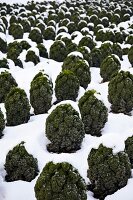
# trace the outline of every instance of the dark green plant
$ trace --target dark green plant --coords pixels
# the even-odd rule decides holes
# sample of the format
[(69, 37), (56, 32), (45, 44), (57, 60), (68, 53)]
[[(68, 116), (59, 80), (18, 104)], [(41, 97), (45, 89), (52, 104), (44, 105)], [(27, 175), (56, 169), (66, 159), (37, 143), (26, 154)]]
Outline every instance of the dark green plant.
[(12, 88), (6, 97), (5, 101), (5, 105), (7, 120), (7, 125), (10, 126), (14, 126), (19, 125), (25, 123), (27, 123), (30, 118), (30, 107), (28, 99), (26, 94), (24, 90), (16, 87)]
[[(0, 50), (2, 53), (6, 53), (7, 51), (7, 43), (6, 39), (3, 39), (3, 37), (0, 37)], [(2, 34), (2, 33), (1, 32), (1, 34)], [(3, 33), (3, 35), (4, 35), (4, 34)]]
[(63, 11), (62, 9), (58, 11), (58, 20), (64, 19), (65, 15), (64, 9)]
[(78, 15), (79, 10), (75, 8), (75, 11), (72, 10), (72, 12), (70, 11), (71, 7), (69, 10), (71, 13), (71, 15), (70, 20), (75, 23), (76, 26), (80, 20), (80, 18), (79, 13)]
[(90, 22), (93, 23), (94, 23), (95, 27), (98, 23), (98, 19), (99, 20), (97, 15), (95, 14), (94, 14), (90, 16)]
[(22, 51), (22, 47), (21, 42), (15, 41), (10, 43), (9, 42), (7, 49), (8, 53), (12, 48), (17, 49), (15, 50), (19, 53), (16, 53), (19, 55)]
[(104, 35), (104, 41), (105, 41), (118, 42), (116, 40), (114, 31), (111, 30), (113, 29), (110, 29), (106, 31)]
[(89, 23), (87, 27), (89, 28), (89, 31), (93, 31), (94, 29), (94, 24), (93, 23)]
[(15, 62), (18, 58), (18, 57), (22, 51), (22, 48), (21, 43), (20, 43), (16, 41), (13, 42), (8, 44), (7, 51), (7, 58), (13, 60)]
[(101, 144), (100, 145), (97, 149), (92, 148), (92, 149), (88, 157), (88, 162), (89, 168), (87, 173), (88, 179), (89, 177), (91, 184), (90, 182), (89, 189), (94, 192), (94, 197), (99, 198), (97, 199), (103, 200), (107, 195), (111, 195), (112, 194), (123, 187), (126, 186), (128, 180), (131, 176), (131, 167), (129, 159), (126, 153), (122, 152), (120, 152), (114, 155), (112, 149), (106, 147)]
[[(69, 19), (70, 21), (71, 17), (71, 12), (68, 12), (71, 10), (69, 9), (69, 11), (65, 13), (65, 17)], [(66, 7), (68, 8), (70, 8), (70, 5), (67, 5), (70, 3), (66, 2)]]
[(26, 40), (22, 40), (20, 43), (20, 44), (22, 48), (23, 49), (28, 50), (31, 46)]
[(121, 112), (125, 114), (129, 114), (131, 111), (133, 107), (133, 75), (129, 73), (131, 72), (125, 71), (121, 71), (114, 77), (113, 77), (109, 83), (108, 88), (108, 99), (111, 104), (111, 106), (112, 112), (117, 113), (121, 113)]
[(63, 18), (65, 19), (60, 20), (59, 25), (59, 27), (63, 26), (67, 26), (67, 24), (71, 21), (67, 18)]
[(30, 102), (32, 106), (34, 109), (34, 113), (36, 114), (40, 114), (45, 113), (49, 110), (51, 106), (52, 96), (53, 92), (52, 87), (53, 86), (51, 80), (49, 80), (49, 77), (41, 72), (39, 72), (34, 78), (31, 83), (30, 94)]
[(129, 35), (126, 39), (126, 43), (129, 44), (131, 44), (132, 46), (133, 42), (133, 35)]
[(50, 59), (52, 59), (59, 62), (63, 62), (63, 61), (66, 57), (67, 56), (67, 52), (65, 43), (59, 40), (56, 41), (51, 45), (50, 50), (50, 54), (49, 52), (50, 56)]
[(69, 104), (63, 104), (56, 107), (47, 118), (46, 121), (46, 135), (48, 139), (49, 139), (51, 143), (47, 145), (47, 147), (48, 151), (57, 153), (66, 152), (74, 152), (79, 149), (80, 149), (82, 141), (85, 135), (84, 126), (81, 120), (77, 111), (73, 109), (73, 107)]
[(17, 60), (19, 55), (20, 55), (20, 51), (15, 48), (10, 48), (12, 49), (8, 50), (7, 54), (7, 58), (13, 60), (13, 61)]
[(33, 16), (29, 16), (27, 20), (30, 22), (31, 27), (34, 27), (36, 25), (36, 21), (35, 16), (31, 15)]
[(9, 22), (10, 24), (15, 23), (19, 22), (17, 20), (17, 16), (13, 15), (11, 15)]
[(17, 86), (17, 84), (15, 80), (11, 74), (7, 71), (3, 71), (5, 72), (1, 72), (0, 77), (0, 103), (6, 102), (5, 101), (5, 99), (7, 95), (11, 89), (12, 88)]
[(120, 59), (121, 60), (123, 60), (122, 55), (123, 57), (123, 52), (121, 46), (117, 43), (113, 43), (112, 49), (112, 53), (117, 55)]
[(6, 29), (4, 24), (0, 22), (0, 33), (4, 33), (2, 34), (6, 33)]
[(15, 23), (14, 23), (10, 25), (9, 30), (9, 34), (13, 36), (15, 40), (16, 39), (22, 39), (23, 37), (24, 32), (23, 29), (22, 25)]
[(94, 27), (94, 32), (96, 36), (97, 32), (101, 29), (104, 29), (104, 26), (102, 24), (98, 24), (98, 25)]
[(2, 8), (0, 12), (1, 16), (6, 16), (7, 12), (6, 14), (6, 11), (3, 9)]
[(43, 35), (45, 40), (55, 40), (56, 33), (55, 32), (55, 28), (52, 26), (48, 26), (44, 31)]
[(116, 75), (120, 69), (121, 65), (121, 64), (115, 55), (111, 54), (112, 55), (107, 56), (102, 62), (100, 66), (100, 74), (103, 79), (103, 82), (110, 81), (112, 77)]
[(91, 67), (93, 67), (100, 68), (100, 65), (102, 61), (103, 57), (101, 50), (97, 48), (93, 48), (93, 49), (90, 54), (91, 59), (92, 57), (92, 62)]
[(24, 61), (28, 62), (29, 62), (29, 61), (34, 63), (36, 66), (40, 61), (40, 60), (38, 56), (36, 55), (34, 51), (30, 50), (29, 49), (26, 55), (26, 60)]
[(90, 48), (91, 51), (96, 45), (96, 44), (91, 37), (85, 36), (79, 41), (79, 47), (84, 46), (88, 46), (86, 47)]
[(40, 57), (47, 58), (48, 58), (48, 53), (46, 47), (42, 44), (37, 44), (37, 48), (39, 49), (39, 53)]
[(102, 55), (102, 61), (104, 59), (108, 56), (112, 54), (112, 47), (111, 43), (107, 42), (104, 43), (103, 42), (100, 48)]
[(56, 36), (56, 40), (62, 40), (63, 34), (61, 33)]
[(40, 29), (42, 34), (43, 34), (46, 28), (46, 25), (43, 23), (39, 23), (35, 26)]
[(103, 29), (101, 29), (97, 31), (96, 36), (96, 41), (99, 41), (104, 42), (104, 38), (105, 34)]
[[(20, 8), (19, 12), (16, 12), (19, 13), (18, 20), (18, 22), (21, 22), (23, 18), (26, 19), (29, 14), (25, 12), (26, 10), (27, 9)], [(15, 13), (15, 14), (16, 14), (17, 13)]]
[(90, 31), (88, 27), (86, 27), (82, 29), (81, 29), (80, 33), (81, 32), (83, 36), (91, 36)]
[(41, 31), (37, 28), (34, 28), (34, 30), (33, 28), (29, 34), (29, 37), (30, 39), (38, 44), (39, 43), (43, 43), (43, 39)]
[(125, 151), (128, 155), (131, 165), (132, 169), (133, 167), (133, 136), (129, 137), (128, 137), (125, 142)]
[(34, 1), (30, 1), (32, 2), (28, 2), (28, 3), (26, 6), (25, 4), (25, 8), (30, 11), (36, 10), (35, 9), (36, 5)]
[(63, 36), (62, 38), (61, 36), (61, 40), (65, 43), (66, 47), (67, 47), (72, 44), (72, 41), (71, 36), (69, 39), (67, 36)]
[(87, 64), (85, 60), (75, 55), (70, 55), (68, 56), (67, 56), (63, 63), (62, 68), (62, 70), (70, 70), (75, 73), (75, 74), (78, 78), (80, 83), (80, 86), (84, 87), (86, 89), (91, 80), (90, 68), (88, 64)]
[(90, 49), (86, 46), (82, 46), (78, 48), (78, 51), (82, 53), (84, 59), (88, 62), (90, 67), (92, 67), (92, 57), (90, 53)]
[(73, 41), (69, 38), (67, 37), (63, 37), (62, 35), (61, 39), (65, 44), (66, 45), (66, 49), (67, 53), (66, 52), (67, 55), (72, 52), (75, 51), (77, 51), (78, 47), (76, 43), (72, 42)]
[(104, 27), (108, 27), (109, 25), (109, 19), (107, 17), (103, 17), (101, 20), (101, 22)]
[(35, 79), (41, 76), (47, 76), (48, 78), (48, 75), (44, 74), (44, 70), (41, 70), (40, 72), (35, 75), (32, 81), (37, 80)]
[(23, 27), (23, 29), (24, 33), (28, 32), (28, 34), (31, 30), (31, 26), (29, 21), (25, 19), (23, 19), (22, 21), (21, 19), (21, 24)]
[(120, 23), (120, 14), (119, 16), (116, 12), (116, 14), (113, 14), (111, 20), (111, 22), (116, 24), (116, 25)]
[(79, 106), (80, 111), (86, 134), (90, 134), (94, 136), (101, 136), (101, 131), (108, 119), (108, 111), (103, 102), (95, 97), (95, 95), (94, 95), (96, 91), (94, 90), (89, 90), (80, 98), (78, 106)]
[(67, 25), (66, 27), (68, 28), (68, 33), (71, 34), (75, 31), (77, 30), (77, 28), (76, 24), (72, 21), (70, 21)]
[(15, 67), (16, 66), (20, 66), (18, 67), (23, 68), (23, 64), (21, 60), (19, 59), (18, 59), (14, 60)]
[(78, 51), (77, 50), (78, 47), (76, 43), (72, 42), (69, 43), (71, 44), (66, 45), (67, 55), (72, 52), (74, 51)]
[(2, 16), (1, 18), (7, 30), (8, 25), (8, 21), (6, 17), (7, 16)]
[(78, 24), (78, 28), (80, 32), (82, 28), (87, 27), (87, 22), (84, 20), (80, 20)]
[[(88, 24), (90, 21), (90, 17), (86, 15), (86, 16), (83, 17), (83, 18)], [(87, 6), (88, 6), (88, 5), (87, 4)]]
[(57, 101), (70, 100), (76, 101), (76, 99), (78, 96), (79, 88), (80, 86), (79, 81), (77, 77), (74, 73), (69, 70), (65, 70), (61, 72), (57, 77), (55, 83), (55, 95), (57, 99)]
[(47, 26), (52, 26), (56, 28), (56, 22), (53, 20), (55, 19), (48, 21)]
[(4, 58), (0, 60), (0, 68), (5, 68), (9, 69), (9, 67), (8, 62), (6, 58)]
[[(121, 32), (120, 31), (115, 32), (115, 38), (114, 38), (114, 41), (115, 43), (121, 43), (122, 44), (124, 41), (125, 40), (126, 36), (124, 36), (124, 34)], [(125, 37), (125, 38), (124, 38)]]
[(60, 27), (57, 32), (57, 35), (63, 32), (64, 34), (64, 32), (68, 32), (67, 28), (65, 27)]
[[(49, 16), (45, 17), (45, 18), (44, 22), (48, 24), (50, 21), (50, 25), (51, 24), (53, 20), (55, 26), (56, 21), (57, 23), (59, 19), (58, 15), (51, 11), (49, 11)], [(50, 14), (50, 12), (51, 12), (51, 13)]]
[(129, 28), (132, 29), (133, 29), (133, 24), (130, 24)]
[(122, 19), (123, 22), (130, 20), (130, 15), (129, 14), (125, 14), (123, 17), (123, 21)]
[(16, 146), (11, 150), (8, 153), (6, 157), (5, 166), (6, 173), (5, 180), (8, 182), (20, 180), (31, 182), (37, 175), (38, 173), (38, 164), (37, 159), (32, 156), (32, 155), (28, 153), (24, 146), (24, 142), (22, 142)]
[(128, 57), (129, 61), (133, 68), (133, 46), (131, 46), (128, 52)]
[(128, 55), (129, 49), (131, 48), (127, 47), (125, 47), (122, 49), (123, 55)]
[(76, 169), (70, 164), (66, 162), (59, 163), (55, 164), (52, 162), (50, 162), (46, 164), (37, 180), (37, 181), (34, 188), (35, 192), (36, 199), (39, 200), (53, 200), (51, 199), (58, 200), (60, 199), (65, 200), (87, 200), (86, 187), (85, 181), (84, 180), (80, 175), (77, 169)]
[(4, 128), (5, 128), (5, 121), (4, 116), (0, 108), (0, 139), (2, 137)]

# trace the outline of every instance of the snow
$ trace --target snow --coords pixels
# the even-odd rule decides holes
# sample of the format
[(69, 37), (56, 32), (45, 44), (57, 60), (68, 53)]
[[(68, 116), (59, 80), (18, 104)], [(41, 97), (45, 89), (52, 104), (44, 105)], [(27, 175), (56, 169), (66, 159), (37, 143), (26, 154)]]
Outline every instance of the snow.
[(78, 45), (80, 40), (81, 40), (83, 36), (82, 33), (78, 32), (80, 31), (76, 31), (71, 34), (74, 36), (76, 36), (73, 41), (75, 43)]
[[(110, 104), (108, 101), (108, 82), (102, 84), (102, 79), (100, 75), (100, 70), (97, 68), (91, 68), (91, 82), (85, 91), (81, 86), (79, 92), (76, 102), (70, 101), (64, 101), (56, 105), (54, 104), (47, 114), (36, 115), (31, 117), (28, 123), (13, 127), (6, 127), (3, 133), (4, 135), (0, 141), (0, 200), (36, 200), (34, 193), (34, 186), (38, 177), (38, 176), (32, 181), (30, 183), (22, 181), (9, 182), (5, 182), (4, 178), (6, 173), (4, 169), (5, 159), (8, 152), (10, 150), (16, 145), (22, 141), (25, 141), (25, 146), (28, 152), (34, 156), (38, 161), (39, 169), (40, 173), (47, 162), (52, 161), (56, 163), (64, 161), (71, 163), (74, 167), (78, 169), (81, 175), (85, 180), (88, 184), (87, 171), (88, 167), (87, 160), (88, 155), (92, 148), (96, 148), (102, 143), (108, 147), (114, 148), (113, 149), (114, 154), (120, 151), (123, 151), (125, 147), (124, 142), (129, 136), (133, 135), (133, 111), (131, 116), (128, 116), (121, 113), (119, 114), (114, 114), (110, 112)], [(102, 137), (94, 137), (90, 135), (85, 135), (82, 145), (81, 149), (74, 153), (69, 154), (65, 153), (57, 154), (47, 152), (46, 146), (49, 142), (45, 134), (45, 122), (47, 117), (58, 105), (66, 103), (70, 103), (73, 107), (73, 108), (79, 112), (78, 101), (85, 92), (92, 89), (96, 90), (97, 93), (95, 94), (97, 98), (103, 101), (109, 112), (108, 120), (105, 126), (102, 131)], [(56, 78), (61, 71), (62, 63), (59, 63), (50, 59), (40, 58), (41, 62), (34, 66), (33, 62), (25, 62), (26, 51), (24, 50), (19, 57), (22, 61), (24, 66), (24, 70), (14, 65), (13, 61), (9, 60), (10, 72), (13, 76), (18, 84), (20, 88), (24, 89), (28, 97), (30, 96), (29, 92), (30, 88), (30, 84), (33, 78), (40, 70), (44, 70), (44, 73), (48, 74), (52, 80), (54, 89), (55, 83)], [(133, 200), (133, 178), (131, 178), (126, 186), (113, 194), (106, 197), (105, 200)], [(129, 63), (127, 55), (123, 56), (123, 61), (121, 61), (121, 69), (125, 71), (130, 71), (133, 75), (133, 68), (131, 68), (131, 64)], [(31, 49), (35, 51), (38, 56), (38, 52), (36, 48), (36, 43), (32, 42), (28, 37), (28, 33), (24, 33), (24, 40), (27, 40), (32, 47)], [(73, 40), (77, 45), (83, 36), (79, 31), (73, 32), (76, 36)], [(44, 44), (48, 51), (53, 43), (53, 41), (51, 40), (44, 41)], [(1, 0), (1, 2), (14, 3), (22, 3), (22, 1), (18, 0)], [(120, 24), (120, 27), (128, 28), (130, 23), (124, 22)], [(91, 192), (87, 192), (88, 200), (95, 200)], [(7, 43), (13, 41), (13, 36), (7, 36)], [(72, 55), (83, 57), (80, 52), (73, 52)], [(0, 104), (0, 107), (6, 117), (5, 112), (4, 104)], [(52, 102), (56, 101), (55, 93), (54, 92)], [(63, 37), (68, 36), (70, 37), (69, 33), (64, 33)], [(5, 57), (5, 54), (0, 53), (1, 58)], [(97, 46), (101, 46), (101, 42), (97, 42)], [(27, 3), (27, 0), (23, 0), (23, 3)], [(4, 69), (0, 69), (0, 72), (6, 70)], [(33, 109), (31, 109), (31, 113), (33, 113)], [(61, 2), (63, 0), (57, 0)], [(130, 19), (133, 21), (133, 18)]]
[(128, 28), (131, 23), (132, 25), (133, 19), (133, 15), (130, 20), (130, 21), (123, 22), (119, 23), (118, 27), (124, 27), (122, 28), (127, 29)]
[(78, 57), (83, 58), (83, 57), (82, 53), (78, 52), (79, 51), (74, 51), (70, 53), (69, 52), (68, 56), (72, 55)]
[[(29, 199), (29, 195), (31, 200), (35, 200), (34, 191), (34, 187), (37, 177), (30, 183), (25, 182), (21, 181), (12, 182), (8, 183), (4, 181), (5, 172), (4, 168), (5, 158), (9, 150), (22, 141), (25, 141), (25, 146), (27, 150), (31, 155), (32, 153), (36, 159), (37, 157), (40, 172), (48, 161), (59, 162), (66, 161), (70, 163), (79, 170), (79, 172), (83, 177), (87, 184), (89, 181), (87, 175), (87, 171), (88, 167), (87, 162), (87, 158), (91, 148), (96, 148), (102, 143), (108, 147), (112, 147), (114, 153), (124, 150), (124, 142), (127, 138), (127, 137), (132, 135), (133, 127), (133, 116), (128, 116), (121, 113), (117, 114), (109, 113), (108, 121), (105, 126), (102, 132), (102, 136), (99, 138), (88, 135), (86, 135), (84, 139), (82, 144), (82, 148), (75, 153), (68, 154), (66, 153), (57, 154), (47, 152), (46, 146), (49, 142), (45, 135), (45, 121), (48, 115), (54, 109), (60, 104), (69, 103), (79, 112), (77, 102), (69, 101), (64, 101), (54, 106), (49, 110), (48, 114), (44, 114), (31, 117), (28, 123), (13, 127), (6, 127), (3, 133), (4, 137), (0, 141), (0, 150), (1, 154), (0, 169), (1, 178), (0, 191), (0, 200), (16, 200), (19, 198), (20, 200)], [(62, 63), (59, 63), (52, 60), (44, 59), (42, 63), (41, 61), (37, 66), (32, 66), (26, 67), (27, 63), (25, 63), (25, 69), (22, 69), (14, 67), (11, 68), (10, 71), (15, 78), (19, 86), (24, 89), (29, 97), (30, 82), (33, 78), (39, 71), (44, 69), (44, 72), (48, 74), (52, 79), (53, 83), (60, 72)], [(103, 101), (110, 111), (110, 105), (107, 98), (108, 88), (108, 83), (101, 83), (100, 72), (98, 68), (91, 68), (91, 72), (92, 80), (87, 89), (94, 89), (98, 92), (97, 97)], [(106, 197), (106, 200), (125, 200), (125, 195), (123, 195), (124, 191), (127, 193), (128, 191), (128, 186), (129, 184), (129, 189), (132, 195), (133, 179), (130, 179), (128, 185), (124, 188), (112, 195)], [(85, 90), (81, 87), (78, 99), (84, 94)], [(92, 193), (88, 192), (88, 200), (94, 200)], [(129, 64), (125, 56), (124, 59), (121, 63), (127, 63), (129, 67)], [(5, 112), (4, 105), (0, 104), (3, 112)]]
[(6, 35), (5, 34), (0, 32), (0, 38), (4, 41), (6, 41)]

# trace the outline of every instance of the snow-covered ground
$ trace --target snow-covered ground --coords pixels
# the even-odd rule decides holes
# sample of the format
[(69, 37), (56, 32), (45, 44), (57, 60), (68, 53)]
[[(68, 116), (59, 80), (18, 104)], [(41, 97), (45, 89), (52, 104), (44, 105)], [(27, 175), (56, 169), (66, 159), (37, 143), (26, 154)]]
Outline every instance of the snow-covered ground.
[[(114, 152), (115, 153), (124, 150), (124, 142), (127, 138), (129, 136), (133, 135), (133, 114), (129, 116), (122, 114), (114, 114), (109, 112), (108, 121), (102, 131), (102, 137), (94, 137), (90, 135), (86, 135), (83, 141), (81, 149), (74, 153), (69, 154), (65, 153), (57, 154), (47, 152), (46, 146), (49, 142), (45, 135), (45, 121), (48, 115), (49, 114), (44, 114), (31, 117), (28, 123), (13, 127), (6, 127), (3, 133), (4, 135), (2, 139), (0, 139), (0, 200), (36, 200), (34, 193), (34, 186), (38, 176), (30, 183), (22, 181), (9, 182), (5, 182), (4, 178), (6, 173), (4, 169), (4, 165), (6, 156), (9, 150), (22, 141), (25, 141), (25, 146), (28, 152), (37, 158), (40, 172), (48, 161), (59, 162), (66, 161), (70, 163), (79, 170), (79, 172), (88, 184), (87, 171), (88, 167), (87, 162), (87, 158), (90, 151), (93, 147), (98, 147), (101, 142), (108, 147), (112, 147)], [(35, 66), (32, 62), (27, 63), (23, 62), (24, 66), (24, 69), (14, 66), (13, 62), (10, 61), (10, 71), (18, 84), (18, 86), (26, 91), (28, 98), (29, 94), (30, 84), (33, 78), (40, 70), (44, 69), (45, 73), (49, 75), (52, 79), (53, 83), (55, 83), (56, 77), (60, 73), (62, 64), (52, 60), (48, 59), (41, 58), (41, 62)], [(108, 109), (110, 111), (110, 104), (107, 97), (108, 93), (108, 83), (101, 83), (102, 79), (100, 76), (100, 70), (97, 68), (91, 68), (91, 82), (88, 86), (87, 90), (90, 89), (94, 89), (98, 92), (97, 97), (101, 99), (104, 102)], [(106, 197), (105, 200), (133, 200), (133, 177), (128, 182), (127, 186), (116, 192), (112, 195)], [(123, 56), (123, 61), (121, 61), (121, 69), (126, 71), (127, 70), (133, 74), (133, 69), (130, 64), (128, 60), (127, 56)], [(0, 0), (0, 2), (13, 3), (26, 3), (28, 0), (23, 0), (23, 2), (20, 0)], [(77, 102), (68, 101), (64, 101), (60, 103), (71, 103), (74, 108), (78, 111)], [(45, 41), (44, 44), (48, 50), (53, 42), (51, 41)], [(85, 90), (81, 87), (77, 100), (84, 94)], [(92, 192), (88, 192), (88, 200), (94, 200)], [(25, 33), (24, 39), (28, 40), (34, 49), (34, 43), (27, 39), (27, 35)], [(14, 40), (12, 37), (8, 35), (7, 39), (8, 43)], [(23, 51), (20, 56), (23, 61), (25, 58), (25, 52)], [(0, 104), (0, 106), (4, 114), (5, 114), (4, 104)], [(48, 111), (50, 112), (56, 106), (54, 106)], [(55, 100), (55, 95), (53, 95), (53, 103)], [(0, 59), (5, 55), (0, 54)], [(79, 41), (77, 37), (74, 42)], [(0, 69), (0, 72), (5, 70), (4, 69)], [(31, 108), (31, 114), (33, 111)]]
[[(112, 147), (115, 153), (119, 151), (124, 150), (124, 142), (128, 136), (131, 136), (133, 132), (133, 116), (129, 116), (122, 114), (117, 114), (109, 113), (108, 121), (105, 126), (102, 132), (102, 136), (99, 138), (86, 135), (82, 144), (82, 148), (75, 153), (68, 154), (66, 153), (57, 154), (53, 153), (49, 153), (46, 149), (46, 144), (48, 144), (48, 140), (45, 135), (45, 121), (48, 114), (44, 114), (31, 117), (28, 123), (13, 127), (6, 127), (3, 133), (4, 137), (0, 141), (0, 158), (0, 176), (1, 174), (0, 183), (0, 200), (35, 200), (34, 191), (34, 187), (37, 177), (30, 183), (22, 181), (10, 182), (8, 183), (4, 181), (4, 177), (5, 173), (4, 169), (5, 157), (9, 150), (22, 141), (25, 141), (25, 146), (28, 152), (38, 159), (39, 168), (40, 172), (45, 165), (48, 161), (59, 162), (66, 161), (70, 163), (77, 168), (87, 183), (88, 183), (87, 172), (88, 167), (87, 162), (87, 158), (90, 151), (92, 147), (98, 147), (99, 144), (102, 143), (108, 147)], [(57, 76), (61, 70), (61, 63), (56, 62), (52, 60), (42, 59), (42, 62), (37, 65), (38, 66), (33, 66), (31, 63), (25, 64), (25, 69), (17, 68), (12, 66), (10, 71), (15, 78), (19, 86), (25, 90), (29, 97), (29, 93), (30, 83), (35, 74), (41, 69), (44, 69), (45, 72), (50, 75), (54, 83)], [(91, 68), (91, 72), (92, 80), (87, 89), (95, 89), (99, 93), (100, 93), (99, 97), (105, 104), (110, 111), (110, 105), (107, 98), (108, 90), (108, 83), (101, 83), (101, 79), (98, 68)], [(111, 196), (106, 197), (107, 200), (132, 200), (133, 194), (133, 179), (130, 179), (126, 187), (125, 187)], [(125, 70), (133, 71), (128, 60), (126, 55), (121, 64), (126, 63)], [(74, 108), (78, 111), (77, 103), (70, 101), (65, 101), (61, 103), (70, 102)], [(92, 193), (88, 192), (88, 200), (93, 200)], [(80, 92), (78, 98), (83, 95), (84, 89), (80, 87)], [(5, 111), (3, 104), (0, 105), (4, 113)], [(53, 109), (54, 105), (51, 109)], [(128, 196), (126, 195), (128, 192)]]

